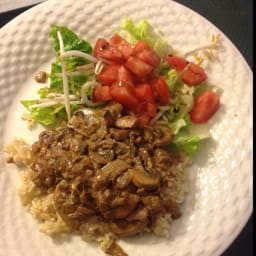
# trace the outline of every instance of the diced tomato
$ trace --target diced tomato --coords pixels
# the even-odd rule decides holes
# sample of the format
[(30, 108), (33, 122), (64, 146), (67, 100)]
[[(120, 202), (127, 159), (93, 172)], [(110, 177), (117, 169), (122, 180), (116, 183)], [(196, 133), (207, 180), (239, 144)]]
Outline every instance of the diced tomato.
[(134, 48), (134, 53), (136, 54), (146, 49), (151, 49), (149, 45), (143, 40), (141, 40), (137, 42)]
[(105, 39), (99, 38), (97, 41), (93, 50), (93, 56), (97, 58), (103, 58), (110, 61), (118, 62), (122, 62), (123, 60), (123, 55), (117, 48), (110, 46), (110, 45)]
[(118, 102), (127, 107), (130, 109), (133, 109), (139, 102), (140, 101), (136, 98), (133, 90), (134, 88), (129, 86), (125, 84), (119, 85), (121, 84), (117, 82), (112, 85), (110, 89), (110, 93), (113, 99)]
[(192, 63), (190, 63), (187, 70), (184, 71), (182, 75), (182, 81), (187, 84), (191, 86), (194, 86), (199, 84), (203, 82), (207, 79), (207, 76), (203, 68), (202, 69), (199, 65)]
[(157, 113), (157, 107), (155, 103), (147, 103), (147, 112), (150, 117), (155, 117)]
[(118, 75), (117, 79), (119, 83), (119, 85), (127, 85), (131, 87), (133, 87), (134, 86), (133, 79), (132, 75), (129, 70), (126, 69), (125, 66), (120, 66), (118, 70)]
[(121, 52), (117, 49), (113, 47), (109, 47), (109, 48), (104, 50), (100, 52), (99, 57), (100, 57), (107, 60), (117, 62), (122, 62), (123, 60), (123, 56)]
[(143, 50), (137, 54), (136, 55), (137, 57), (145, 62), (150, 65), (154, 67), (155, 67), (160, 64), (160, 59), (156, 53), (154, 51), (145, 49)]
[(109, 41), (111, 46), (116, 47), (123, 55), (126, 60), (127, 58), (133, 54), (134, 50), (130, 44), (127, 41), (117, 34), (114, 34)]
[(108, 64), (110, 65), (105, 65), (102, 71), (97, 75), (97, 79), (104, 85), (111, 85), (115, 82), (117, 81), (118, 77), (118, 73), (120, 66), (121, 65), (113, 64)]
[(153, 91), (150, 84), (146, 83), (141, 84), (137, 85), (136, 84), (134, 91), (137, 98), (143, 101), (149, 102), (151, 103), (155, 103), (155, 99)]
[(145, 41), (141, 40), (135, 45), (134, 52), (135, 56), (142, 60), (148, 64), (154, 67), (155, 67), (160, 63), (160, 59), (156, 53)]
[(130, 56), (126, 62), (125, 65), (131, 72), (141, 78), (144, 77), (145, 77), (151, 73), (153, 69), (154, 68), (150, 65), (146, 63), (137, 57), (133, 56)]
[[(148, 124), (151, 118), (155, 117), (157, 113), (157, 107), (155, 103), (151, 103), (144, 101), (140, 101), (133, 109), (133, 110), (139, 117), (139, 118), (143, 120), (143, 125)], [(147, 123), (146, 121), (147, 119)]]
[(166, 55), (166, 57), (165, 58), (169, 65), (174, 69), (179, 72), (180, 71), (181, 71), (185, 68), (188, 63), (188, 61), (186, 61), (186, 59), (179, 57), (170, 55)]
[(150, 119), (150, 116), (146, 113), (139, 115), (139, 125), (143, 127), (144, 126), (148, 125), (150, 121), (151, 117)]
[(100, 56), (100, 52), (102, 52), (104, 50), (109, 48), (109, 44), (105, 39), (101, 38), (99, 38), (96, 42), (96, 43), (93, 49), (93, 56), (97, 58)]
[(153, 90), (155, 94), (156, 99), (161, 103), (161, 104), (166, 105), (169, 103), (170, 99), (170, 92), (167, 84), (164, 78), (160, 76), (154, 81), (153, 82)]
[(92, 98), (93, 102), (104, 102), (112, 100), (112, 97), (110, 93), (110, 87), (108, 86), (97, 86), (95, 87), (94, 88), (92, 94)]
[(216, 113), (220, 106), (220, 100), (219, 96), (215, 93), (210, 91), (205, 91), (197, 97), (195, 98), (194, 105), (192, 109), (189, 114), (190, 116), (191, 121), (195, 123), (202, 123), (206, 122)]

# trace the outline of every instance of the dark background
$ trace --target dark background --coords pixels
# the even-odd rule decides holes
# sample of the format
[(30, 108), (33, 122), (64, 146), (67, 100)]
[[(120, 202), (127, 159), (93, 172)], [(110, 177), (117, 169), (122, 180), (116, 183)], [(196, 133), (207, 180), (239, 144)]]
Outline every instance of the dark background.
[[(251, 68), (253, 67), (253, 0), (177, 0), (175, 1), (192, 9), (206, 18), (221, 30), (234, 44), (242, 54)], [(222, 255), (225, 256), (253, 256), (253, 245), (252, 241), (253, 233), (252, 228), (253, 217), (250, 217), (248, 222), (238, 237)], [(21, 13), (33, 6), (22, 8), (10, 11), (4, 13), (0, 13), (0, 28)], [(201, 256), (207, 256), (206, 254)]]

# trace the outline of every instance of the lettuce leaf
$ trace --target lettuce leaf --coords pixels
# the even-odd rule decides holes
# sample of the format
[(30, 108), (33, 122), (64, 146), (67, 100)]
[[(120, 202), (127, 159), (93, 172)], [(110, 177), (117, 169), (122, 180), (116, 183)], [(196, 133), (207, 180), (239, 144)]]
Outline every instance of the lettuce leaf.
[(56, 53), (58, 53), (60, 49), (57, 35), (57, 31), (60, 31), (62, 38), (63, 38), (64, 48), (65, 51), (76, 50), (83, 51), (81, 52), (91, 53), (92, 51), (92, 49), (90, 43), (87, 42), (82, 39), (76, 34), (65, 26), (52, 25), (51, 28), (49, 35), (53, 40), (53, 45)]
[[(29, 109), (30, 106), (35, 104), (39, 102), (36, 100), (22, 100), (21, 103), (23, 106), (29, 110), (31, 115), (32, 119), (43, 125), (47, 127), (53, 127), (57, 125), (60, 120), (67, 120), (67, 116), (64, 105), (60, 104), (55, 106), (45, 107), (34, 107), (36, 108)], [(72, 113), (80, 107), (76, 104), (72, 104), (71, 107), (71, 111)]]
[(162, 35), (159, 31), (155, 31), (148, 21), (144, 19), (139, 22), (139, 23), (135, 25), (132, 19), (128, 18), (126, 19), (125, 19), (121, 25), (121, 30), (117, 32), (130, 43), (134, 45), (137, 41), (142, 40), (143, 40), (147, 43), (155, 50), (157, 54), (161, 57), (169, 52), (169, 47), (167, 42), (163, 39)]
[(189, 136), (180, 134), (180, 135), (174, 137), (173, 143), (175, 146), (179, 151), (183, 151), (186, 154), (190, 156), (193, 156), (198, 150), (200, 146), (202, 140), (197, 136)]
[[(64, 51), (77, 50), (85, 53), (92, 54), (92, 48), (89, 42), (82, 39), (76, 34), (72, 31), (66, 27), (62, 26), (52, 25), (49, 35), (53, 40), (53, 46), (55, 50), (56, 54), (56, 61), (52, 64), (51, 68), (50, 81), (50, 88), (54, 89), (58, 92), (63, 92), (62, 86), (62, 78), (58, 75), (62, 72), (60, 61), (58, 56), (59, 52), (59, 41), (57, 35), (57, 31), (60, 31), (63, 39), (64, 47)], [(65, 63), (68, 71), (74, 70), (74, 67), (90, 63), (89, 61), (83, 58), (74, 56), (70, 56), (65, 59)], [(91, 78), (87, 75), (72, 76), (72, 82), (75, 89), (79, 91), (81, 87), (84, 83)], [(70, 89), (71, 87), (71, 81), (69, 81)]]

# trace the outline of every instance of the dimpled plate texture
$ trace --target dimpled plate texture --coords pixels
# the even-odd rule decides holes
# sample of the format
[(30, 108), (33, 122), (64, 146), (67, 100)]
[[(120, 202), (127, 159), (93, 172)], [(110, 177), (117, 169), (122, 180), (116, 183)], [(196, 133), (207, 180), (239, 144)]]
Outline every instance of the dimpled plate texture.
[[(172, 224), (170, 228), (170, 237), (165, 239), (147, 235), (134, 238), (124, 239), (120, 243), (129, 255), (136, 256), (144, 255), (151, 256), (159, 255), (168, 256), (219, 255), (226, 249), (239, 233), (247, 221), (252, 212), (252, 73), (248, 66), (239, 52), (224, 34), (213, 25), (195, 12), (183, 6), (172, 1), (162, 0), (142, 0), (138, 1), (122, 0), (56, 1), (52, 0), (39, 5), (29, 10), (16, 18), (0, 30), (0, 134), (1, 152), (7, 141), (16, 136), (23, 136), (20, 122), (15, 114), (20, 107), (18, 96), (21, 92), (28, 90), (26, 81), (45, 63), (50, 61), (54, 56), (51, 42), (48, 37), (49, 28), (51, 24), (66, 25), (87, 40), (94, 43), (98, 37), (109, 37), (125, 17), (131, 17), (136, 21), (146, 17), (156, 28), (161, 30), (172, 47), (183, 52), (209, 42), (211, 33), (219, 33), (221, 37), (220, 46), (217, 52), (218, 60), (203, 63), (209, 78), (209, 82), (223, 88), (221, 109), (209, 123), (212, 139), (203, 144), (201, 149), (189, 171), (189, 191), (183, 209), (183, 216)], [(104, 254), (96, 244), (88, 244), (75, 235), (68, 238), (50, 238), (40, 233), (38, 222), (23, 208), (18, 199), (16, 192), (18, 184), (18, 170), (13, 166), (7, 165), (4, 161), (4, 156), (2, 152), (0, 157), (0, 231), (0, 256), (35, 255), (39, 256), (76, 255), (84, 255), (91, 256)]]

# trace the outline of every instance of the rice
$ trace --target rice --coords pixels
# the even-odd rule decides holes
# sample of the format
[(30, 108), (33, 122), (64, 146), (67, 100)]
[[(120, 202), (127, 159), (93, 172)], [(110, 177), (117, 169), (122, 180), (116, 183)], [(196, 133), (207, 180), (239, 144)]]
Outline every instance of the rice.
[(7, 153), (6, 161), (9, 163), (13, 163), (17, 165), (19, 167), (27, 166), (32, 162), (33, 156), (33, 155), (30, 149), (30, 145), (26, 143), (23, 139), (15, 139), (9, 143), (5, 149), (6, 155)]

